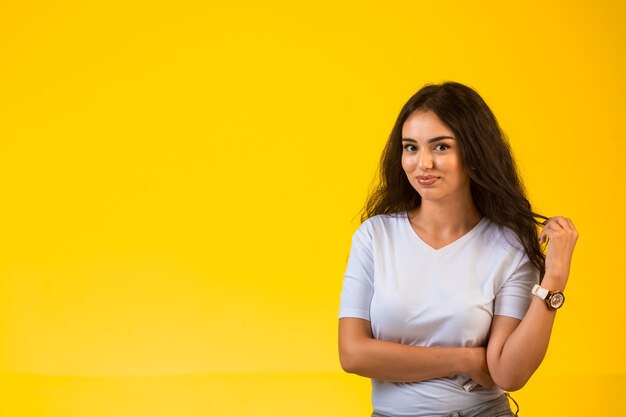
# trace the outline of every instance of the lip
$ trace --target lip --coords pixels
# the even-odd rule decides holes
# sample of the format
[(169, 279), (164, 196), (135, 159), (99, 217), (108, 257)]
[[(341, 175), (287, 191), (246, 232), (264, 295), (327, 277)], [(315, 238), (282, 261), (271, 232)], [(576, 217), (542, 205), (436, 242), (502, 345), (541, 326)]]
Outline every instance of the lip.
[(438, 177), (428, 175), (430, 176), (417, 176), (416, 178), (419, 184), (421, 185), (428, 186), (433, 184), (440, 178)]

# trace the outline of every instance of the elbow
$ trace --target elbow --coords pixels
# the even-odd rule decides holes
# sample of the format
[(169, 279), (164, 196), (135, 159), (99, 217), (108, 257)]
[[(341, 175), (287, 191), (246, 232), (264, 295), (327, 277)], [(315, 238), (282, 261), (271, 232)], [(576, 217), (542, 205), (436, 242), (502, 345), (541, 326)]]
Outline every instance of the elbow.
[(356, 374), (357, 372), (357, 368), (352, 362), (347, 360), (343, 358), (340, 358), (341, 369), (342, 368), (344, 372), (349, 373)]
[(523, 361), (518, 361), (514, 363), (511, 360), (503, 361), (499, 358), (492, 356), (488, 358), (488, 369), (495, 384), (504, 391), (513, 392), (519, 390), (524, 387), (535, 371), (538, 365), (529, 365)]
[(363, 344), (358, 342), (356, 343), (344, 343), (340, 344), (339, 352), (339, 356), (341, 367), (345, 372), (362, 376), (366, 376), (368, 368), (368, 361), (365, 353), (367, 350)]
[(363, 375), (364, 370), (368, 369), (367, 352), (369, 351), (368, 347), (371, 340), (371, 330), (369, 321), (351, 318), (341, 318), (339, 324), (339, 329), (338, 346), (340, 363), (343, 370), (348, 373)]
[(518, 383), (516, 382), (510, 384), (498, 385), (501, 389), (507, 392), (514, 392), (521, 389), (525, 384), (525, 382)]
[(533, 372), (528, 372), (524, 368), (519, 366), (514, 368), (509, 367), (505, 367), (500, 364), (496, 366), (491, 361), (489, 368), (490, 373), (493, 380), (496, 385), (503, 390), (509, 392), (513, 392), (521, 389), (530, 378)]
[(519, 390), (524, 387), (529, 378), (525, 377), (521, 375), (515, 375), (511, 376), (503, 377), (498, 378), (494, 376), (492, 376), (495, 384), (503, 390), (509, 392), (513, 392)]
[(339, 350), (339, 355), (340, 363), (342, 368), (345, 372), (350, 373), (357, 374), (359, 369), (358, 360), (358, 356), (352, 349), (344, 348)]

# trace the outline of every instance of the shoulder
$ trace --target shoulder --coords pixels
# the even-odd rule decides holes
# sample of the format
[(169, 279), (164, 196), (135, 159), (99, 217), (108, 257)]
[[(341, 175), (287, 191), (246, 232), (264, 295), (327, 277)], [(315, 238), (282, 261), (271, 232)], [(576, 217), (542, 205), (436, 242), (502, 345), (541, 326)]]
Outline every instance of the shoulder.
[(373, 216), (365, 220), (361, 225), (367, 225), (366, 227), (391, 227), (399, 223), (405, 222), (407, 218), (406, 212), (397, 212), (399, 213), (385, 214), (381, 214)]
[(386, 214), (382, 214), (373, 216), (367, 219), (362, 223), (357, 231), (362, 229), (370, 232), (370, 233), (374, 232), (387, 230), (391, 230), (395, 228), (400, 227), (407, 221), (407, 217), (406, 212), (397, 212), (399, 213)]
[(526, 286), (534, 284), (538, 279), (539, 272), (529, 258), (522, 243), (516, 233), (508, 227), (496, 224), (489, 220), (489, 224), (484, 233), (485, 241), (490, 241), (489, 246), (485, 253), (487, 253), (492, 262), (499, 263), (507, 265), (503, 271), (507, 271), (503, 276), (507, 276), (507, 283), (511, 278), (514, 281), (523, 281), (526, 292)]
[(519, 238), (514, 231), (507, 227), (496, 223), (489, 219), (485, 219), (487, 224), (486, 225), (483, 233), (483, 237), (486, 242), (495, 249), (503, 250), (513, 255), (520, 255), (525, 253), (524, 248)]
[(392, 235), (398, 232), (403, 227), (407, 220), (406, 212), (399, 212), (397, 213), (376, 215), (368, 218), (361, 224), (352, 237), (360, 240), (371, 240), (377, 236)]

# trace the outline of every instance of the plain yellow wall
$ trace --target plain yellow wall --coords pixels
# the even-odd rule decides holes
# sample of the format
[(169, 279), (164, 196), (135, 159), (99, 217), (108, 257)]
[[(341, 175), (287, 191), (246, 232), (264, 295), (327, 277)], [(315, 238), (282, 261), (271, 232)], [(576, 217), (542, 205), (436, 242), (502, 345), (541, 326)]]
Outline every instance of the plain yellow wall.
[(623, 1), (502, 2), (498, 1), (287, 2), (115, 1), (25, 1), (0, 3), (0, 307), (0, 411), (7, 416), (88, 416), (313, 415), (362, 416), (368, 413), (368, 380), (342, 374), (336, 356), (336, 321), (339, 292), (352, 232), (358, 227), (358, 213), (374, 175), (380, 152), (402, 103), (424, 83), (455, 79), (476, 88), (490, 105), (508, 135), (533, 204), (542, 214), (572, 216), (581, 234), (570, 282), (545, 363), (519, 396), (528, 409), (544, 413), (548, 397), (557, 415), (602, 415), (626, 386), (624, 274), (624, 152), (626, 5)]

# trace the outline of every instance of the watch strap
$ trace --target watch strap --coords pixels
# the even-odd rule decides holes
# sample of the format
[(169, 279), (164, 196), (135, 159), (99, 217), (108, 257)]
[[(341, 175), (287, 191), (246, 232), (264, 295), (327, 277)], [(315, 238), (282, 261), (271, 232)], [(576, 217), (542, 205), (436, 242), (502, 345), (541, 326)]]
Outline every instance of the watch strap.
[(544, 300), (545, 300), (549, 293), (549, 290), (540, 286), (541, 285), (534, 285), (533, 289), (532, 290), (532, 294)]

